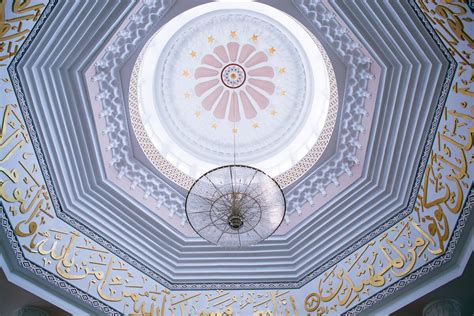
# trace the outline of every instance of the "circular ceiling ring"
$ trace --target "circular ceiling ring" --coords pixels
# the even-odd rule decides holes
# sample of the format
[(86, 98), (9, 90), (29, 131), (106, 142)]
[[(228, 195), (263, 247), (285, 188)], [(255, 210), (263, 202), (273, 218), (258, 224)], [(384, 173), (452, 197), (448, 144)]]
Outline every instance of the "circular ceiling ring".
[(189, 10), (176, 17), (181, 23), (166, 23), (147, 43), (138, 58), (133, 71), (129, 91), (129, 107), (131, 123), (139, 144), (147, 157), (160, 172), (172, 181), (188, 190), (196, 178), (208, 170), (231, 163), (233, 159), (233, 140), (236, 135), (236, 158), (238, 162), (264, 170), (284, 188), (294, 182), (313, 166), (327, 146), (336, 121), (338, 102), (335, 75), (330, 61), (323, 47), (305, 27), (285, 13), (261, 3), (209, 3)]
[(221, 75), (221, 80), (224, 85), (229, 88), (234, 89), (241, 87), (245, 82), (246, 78), (246, 74), (245, 69), (241, 66), (237, 64), (231, 63), (222, 68)]

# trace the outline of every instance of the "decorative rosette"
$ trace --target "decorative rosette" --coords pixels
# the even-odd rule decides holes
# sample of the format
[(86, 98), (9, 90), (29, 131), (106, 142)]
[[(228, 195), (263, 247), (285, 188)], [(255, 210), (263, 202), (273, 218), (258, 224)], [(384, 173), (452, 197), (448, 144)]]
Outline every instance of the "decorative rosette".
[(201, 104), (204, 109), (212, 112), (215, 117), (219, 119), (227, 118), (230, 122), (239, 122), (244, 115), (247, 120), (255, 118), (258, 110), (263, 110), (269, 106), (269, 97), (275, 92), (275, 85), (270, 79), (274, 77), (273, 67), (268, 66), (268, 56), (262, 51), (257, 51), (253, 45), (247, 44), (242, 46), (235, 42), (230, 42), (225, 45), (220, 45), (214, 48), (213, 53), (205, 55), (201, 61), (201, 66), (195, 70), (194, 77), (198, 81), (194, 88), (197, 96), (202, 98)]

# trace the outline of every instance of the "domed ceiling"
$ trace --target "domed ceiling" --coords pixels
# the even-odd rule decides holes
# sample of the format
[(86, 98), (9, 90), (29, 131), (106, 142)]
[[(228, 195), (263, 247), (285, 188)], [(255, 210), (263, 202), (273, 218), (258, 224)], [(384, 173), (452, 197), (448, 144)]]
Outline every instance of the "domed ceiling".
[[(440, 4), (429, 2), (357, 2), (329, 1), (201, 2), (166, 1), (65, 3), (59, 2), (16, 2), (0, 7), (2, 105), (0, 188), (3, 241), (22, 272), (47, 281), (49, 287), (62, 287), (61, 297), (87, 309), (108, 313), (204, 314), (249, 315), (253, 313), (288, 314), (357, 314), (418, 279), (428, 280), (435, 268), (450, 262), (472, 209), (474, 109), (472, 102), (472, 9), (465, 4)], [(210, 244), (193, 230), (185, 214), (185, 198), (194, 181), (212, 168), (235, 163), (257, 167), (275, 179), (285, 193), (286, 207), (285, 219), (274, 234), (257, 245), (227, 249)]]
[[(323, 47), (305, 28), (283, 12), (257, 3), (225, 4), (211, 3), (193, 8), (178, 16), (160, 28), (143, 49), (133, 71), (129, 97), (130, 115), (135, 134), (142, 135), (146, 132), (146, 137), (137, 137), (142, 148), (155, 148), (145, 152), (157, 169), (173, 181), (187, 189), (196, 178), (212, 168), (235, 162), (253, 166), (262, 169), (271, 176), (281, 178), (282, 184), (289, 184), (308, 170), (294, 171), (295, 165), (305, 156), (315, 164), (318, 157), (307, 153), (314, 147), (324, 149), (329, 141), (320, 135), (330, 135), (336, 119), (337, 105), (337, 93), (334, 71)], [(308, 163), (305, 167), (309, 169), (312, 165)]]

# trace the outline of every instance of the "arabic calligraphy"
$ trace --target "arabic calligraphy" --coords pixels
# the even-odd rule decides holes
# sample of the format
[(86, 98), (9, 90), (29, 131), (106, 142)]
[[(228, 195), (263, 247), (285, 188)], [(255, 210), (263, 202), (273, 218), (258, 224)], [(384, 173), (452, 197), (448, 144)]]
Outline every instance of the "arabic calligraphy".
[[(41, 3), (35, 5), (31, 5), (29, 0), (20, 1), (16, 0), (12, 1), (10, 9), (12, 13), (13, 17), (9, 18), (6, 17), (8, 1), (4, 0), (0, 2), (0, 63), (10, 58), (16, 54), (19, 47), (19, 43), (26, 38), (26, 36), (30, 31), (30, 29), (24, 27), (24, 22), (29, 20), (33, 21), (37, 21), (41, 12), (45, 5)], [(5, 64), (0, 64), (0, 66), (5, 66)]]
[(474, 120), (474, 106), (472, 102), (472, 83), (474, 79), (472, 56), (473, 40), (467, 29), (472, 31), (472, 19), (468, 14), (465, 5), (459, 2), (447, 1), (441, 4), (419, 0), (420, 7), (434, 26), (437, 34), (448, 44), (451, 53), (460, 60), (458, 70), (449, 96), (422, 181), (416, 204), (412, 214), (366, 245), (345, 260), (323, 274), (322, 278), (318, 278), (315, 285), (316, 290), (306, 295), (304, 302), (305, 311), (321, 315), (333, 312), (343, 312), (366, 297), (407, 275), (417, 267), (444, 253), (466, 195), (473, 183), (472, 177)]
[(361, 300), (364, 294), (366, 296), (375, 292), (374, 288), (382, 287), (391, 281), (405, 276), (412, 271), (417, 261), (427, 262), (429, 258), (425, 252), (433, 254), (437, 251), (434, 241), (410, 215), (406, 220), (401, 221), (391, 228), (390, 231), (394, 237), (389, 237), (389, 232), (383, 234), (349, 257), (342, 263), (335, 266), (324, 274), (317, 282), (317, 291), (311, 293), (306, 296), (304, 303), (305, 310), (321, 315), (330, 313), (334, 311), (339, 311), (340, 307), (346, 308)]

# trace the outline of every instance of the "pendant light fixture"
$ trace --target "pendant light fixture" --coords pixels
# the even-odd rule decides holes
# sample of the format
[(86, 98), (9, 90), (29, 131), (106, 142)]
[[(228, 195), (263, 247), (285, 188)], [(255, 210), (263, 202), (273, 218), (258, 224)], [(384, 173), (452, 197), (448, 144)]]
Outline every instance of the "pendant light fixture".
[[(262, 171), (252, 167), (236, 164), (236, 124), (234, 120), (233, 131), (233, 165), (228, 165), (216, 168), (206, 173), (196, 180), (189, 191), (186, 200), (186, 212), (189, 223), (199, 235), (210, 242), (223, 247), (242, 247), (256, 244), (272, 235), (282, 222), (286, 209), (285, 197), (282, 190), (276, 181)], [(237, 64), (229, 64), (221, 69), (221, 79), (224, 84), (231, 89), (237, 89), (245, 82), (246, 78), (245, 70)], [(237, 117), (236, 112), (237, 107), (233, 106), (234, 117)]]

